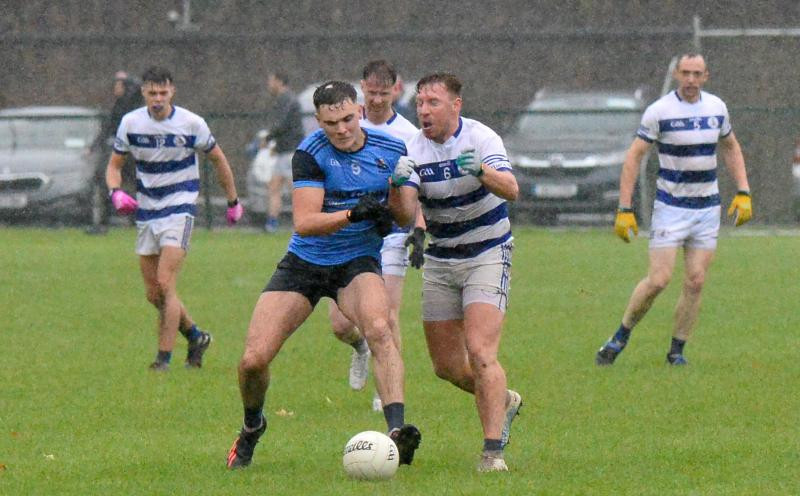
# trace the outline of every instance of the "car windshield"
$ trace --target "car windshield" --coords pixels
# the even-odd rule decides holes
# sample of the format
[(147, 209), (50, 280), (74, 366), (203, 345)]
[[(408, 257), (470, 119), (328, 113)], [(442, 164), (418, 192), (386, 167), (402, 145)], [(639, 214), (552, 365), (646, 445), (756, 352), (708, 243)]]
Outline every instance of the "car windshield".
[(0, 118), (0, 149), (68, 149), (83, 148), (91, 145), (98, 133), (100, 128), (99, 120), (95, 117), (84, 117), (67, 116), (63, 117), (22, 117)]
[(544, 110), (534, 110), (527, 113), (520, 118), (517, 129), (519, 134), (533, 140), (561, 140), (574, 138), (603, 140), (616, 139), (620, 136), (631, 137), (635, 132), (638, 126), (639, 110), (588, 110), (572, 111), (556, 110), (552, 111)]

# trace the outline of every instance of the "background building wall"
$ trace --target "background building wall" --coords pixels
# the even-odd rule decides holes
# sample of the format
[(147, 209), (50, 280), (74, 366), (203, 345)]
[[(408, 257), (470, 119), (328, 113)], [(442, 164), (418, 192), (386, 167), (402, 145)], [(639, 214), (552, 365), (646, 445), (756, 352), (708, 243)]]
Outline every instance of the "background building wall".
[[(55, 2), (30, 0), (0, 3), (0, 92), (4, 106), (36, 104), (72, 104), (109, 108), (112, 102), (110, 76), (119, 68), (138, 74), (153, 63), (172, 69), (178, 88), (176, 103), (207, 117), (218, 139), (231, 158), (240, 179), (247, 164), (241, 148), (261, 124), (253, 113), (270, 108), (263, 81), (270, 69), (287, 72), (295, 89), (330, 78), (357, 79), (365, 61), (382, 57), (393, 61), (407, 79), (438, 70), (454, 71), (464, 82), (464, 112), (502, 131), (541, 87), (647, 89), (651, 100), (658, 95), (671, 56), (692, 49), (692, 18), (699, 15), (705, 28), (800, 27), (800, 1), (753, 2), (738, 0), (722, 2), (574, 0), (557, 1), (431, 2), (417, 0), (373, 1), (190, 1), (195, 31), (178, 31), (167, 19), (167, 10), (181, 11), (183, 2), (74, 0)], [(797, 59), (800, 38), (704, 38), (703, 47), (712, 75), (706, 89), (724, 98), (731, 110), (734, 128), (744, 148), (760, 220), (783, 222), (789, 219), (790, 165), (800, 117)], [(723, 195), (730, 194), (730, 184), (722, 173)]]

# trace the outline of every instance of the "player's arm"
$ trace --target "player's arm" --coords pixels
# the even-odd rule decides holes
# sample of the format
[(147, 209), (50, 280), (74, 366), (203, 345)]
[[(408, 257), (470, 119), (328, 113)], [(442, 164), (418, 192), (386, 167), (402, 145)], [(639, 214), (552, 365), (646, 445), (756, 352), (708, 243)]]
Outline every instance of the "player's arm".
[(509, 201), (514, 201), (517, 199), (519, 192), (518, 184), (512, 172), (508, 170), (497, 170), (483, 163), (480, 165), (483, 172), (477, 177), (489, 191), (499, 197)]
[(112, 191), (121, 187), (122, 183), (122, 168), (124, 167), (126, 160), (126, 154), (122, 154), (116, 151), (112, 151), (106, 169), (106, 184), (109, 190)]
[(206, 154), (207, 158), (211, 161), (215, 168), (217, 178), (226, 195), (227, 200), (229, 205), (238, 201), (238, 197), (232, 170), (226, 157), (220, 146), (217, 144)]
[(727, 168), (737, 186), (737, 190), (749, 192), (750, 189), (747, 177), (744, 158), (740, 145), (733, 132), (731, 132), (719, 140), (721, 154)]
[[(418, 192), (415, 186), (407, 185), (408, 186), (390, 187), (388, 199), (388, 206), (397, 224), (401, 226), (406, 226), (413, 222), (417, 221), (421, 214), (417, 215), (418, 211)], [(421, 225), (424, 229), (424, 218)]]
[(732, 130), (730, 133), (719, 140), (721, 154), (727, 168), (737, 186), (737, 192), (729, 207), (727, 214), (732, 217), (735, 213), (735, 225), (739, 226), (752, 219), (752, 204), (749, 185), (746, 172), (745, 164), (741, 147)]
[(625, 208), (632, 208), (633, 193), (641, 162), (651, 144), (647, 141), (637, 136), (633, 141), (628, 150), (622, 168), (619, 189), (619, 206)]
[(341, 229), (349, 224), (348, 216), (349, 210), (326, 213), (322, 211), (325, 190), (321, 187), (295, 187), (292, 193), (292, 205), (294, 229), (300, 236), (317, 236), (331, 234)]

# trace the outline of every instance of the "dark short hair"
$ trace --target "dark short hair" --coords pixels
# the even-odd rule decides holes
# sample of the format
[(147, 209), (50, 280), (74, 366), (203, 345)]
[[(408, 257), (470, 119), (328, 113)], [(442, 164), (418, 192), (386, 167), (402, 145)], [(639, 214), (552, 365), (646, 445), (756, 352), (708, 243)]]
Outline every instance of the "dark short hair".
[(157, 84), (171, 84), (175, 82), (169, 70), (161, 67), (154, 66), (147, 69), (142, 76), (141, 80), (143, 85), (149, 82)]
[(417, 93), (419, 93), (420, 89), (425, 86), (439, 83), (444, 85), (449, 92), (458, 97), (461, 96), (462, 83), (456, 76), (450, 73), (442, 72), (439, 72), (431, 74), (425, 76), (418, 81), (416, 87)]
[(676, 64), (676, 69), (680, 64), (683, 59), (687, 59), (699, 57), (702, 58), (707, 70), (708, 63), (704, 55), (698, 52), (689, 51), (691, 52), (686, 52), (679, 55)]
[(324, 83), (316, 88), (313, 97), (314, 106), (318, 110), (323, 105), (337, 105), (343, 103), (347, 100), (351, 100), (353, 103), (357, 103), (357, 94), (355, 88), (349, 83), (342, 81), (332, 80)]
[(387, 85), (394, 85), (397, 80), (397, 72), (392, 64), (383, 59), (368, 62), (363, 69), (362, 79), (365, 81), (371, 77), (375, 77), (381, 82)]
[(270, 75), (281, 82), (282, 84), (287, 85), (289, 84), (289, 79), (287, 74), (283, 72), (272, 72)]

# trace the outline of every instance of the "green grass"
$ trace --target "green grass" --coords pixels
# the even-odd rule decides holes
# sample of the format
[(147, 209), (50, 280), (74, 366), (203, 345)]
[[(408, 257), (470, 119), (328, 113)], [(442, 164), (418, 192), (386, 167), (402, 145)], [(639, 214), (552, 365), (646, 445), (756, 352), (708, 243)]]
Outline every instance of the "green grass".
[(673, 370), (664, 365), (681, 275), (680, 266), (672, 283), (634, 333), (630, 346), (613, 367), (600, 369), (593, 365), (594, 352), (616, 327), (632, 287), (646, 271), (647, 249), (644, 238), (625, 246), (607, 230), (553, 231), (517, 228), (511, 302), (500, 355), (510, 382), (526, 399), (506, 454), (512, 473), (479, 475), (474, 470), (482, 438), (472, 398), (433, 376), (420, 327), (420, 274), (409, 272), (402, 319), (407, 377), (407, 419), (420, 427), (425, 438), (412, 467), (402, 467), (393, 481), (378, 483), (349, 481), (341, 468), (341, 450), (348, 438), (359, 430), (383, 430), (383, 417), (370, 411), (372, 389), (352, 393), (347, 383), (350, 350), (329, 335), (324, 303), (285, 346), (275, 364), (266, 406), (271, 425), (247, 471), (227, 472), (223, 461), (242, 419), (235, 372), (253, 304), (285, 248), (288, 237), (231, 231), (197, 231), (179, 284), (183, 300), (199, 324), (213, 332), (215, 341), (200, 372), (181, 368), (186, 343), (179, 341), (171, 373), (158, 375), (145, 370), (155, 353), (155, 312), (145, 301), (131, 229), (118, 229), (103, 237), (89, 237), (76, 230), (1, 229), (0, 245), (0, 495), (85, 494), (695, 494), (796, 494), (800, 492), (800, 345), (798, 237), (734, 237), (724, 231), (709, 277), (695, 337), (686, 347), (691, 366)]

